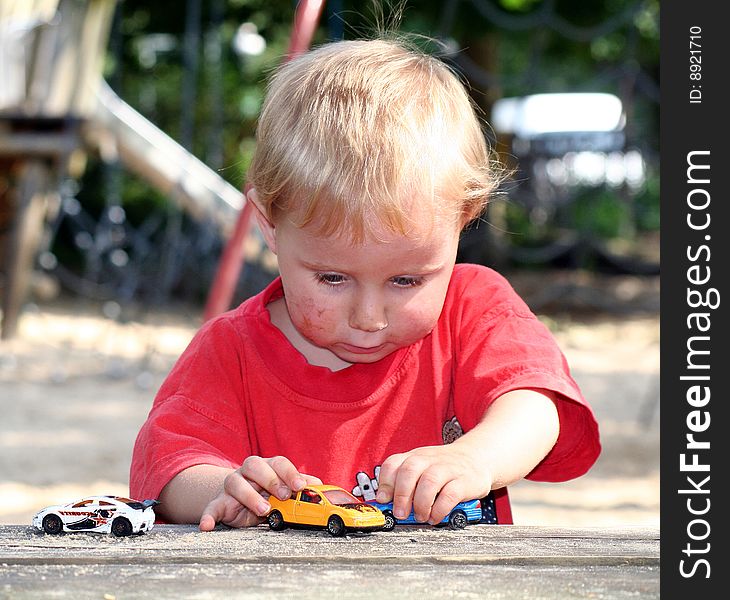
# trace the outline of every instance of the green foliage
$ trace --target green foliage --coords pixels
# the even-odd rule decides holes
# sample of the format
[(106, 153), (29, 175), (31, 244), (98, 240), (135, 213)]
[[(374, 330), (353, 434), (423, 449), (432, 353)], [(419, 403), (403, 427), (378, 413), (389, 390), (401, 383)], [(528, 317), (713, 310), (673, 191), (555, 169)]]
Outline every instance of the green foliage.
[(500, 0), (499, 4), (504, 8), (511, 11), (527, 12), (537, 4), (541, 3), (541, 0)]
[(583, 190), (577, 196), (575, 200), (570, 206), (572, 220), (575, 229), (585, 236), (611, 239), (621, 236), (626, 230), (628, 224), (632, 222), (629, 208), (625, 202), (612, 190), (599, 187), (591, 187)]
[(520, 205), (513, 202), (507, 202), (505, 210), (505, 217), (506, 231), (510, 244), (522, 247), (527, 247), (535, 245), (540, 245), (548, 241), (546, 237), (548, 233), (545, 228), (540, 225), (539, 221), (532, 219), (530, 213)]
[(655, 172), (650, 174), (641, 190), (634, 199), (636, 208), (637, 223), (640, 229), (646, 231), (658, 231), (660, 227), (660, 197), (659, 186), (660, 182), (658, 173)]

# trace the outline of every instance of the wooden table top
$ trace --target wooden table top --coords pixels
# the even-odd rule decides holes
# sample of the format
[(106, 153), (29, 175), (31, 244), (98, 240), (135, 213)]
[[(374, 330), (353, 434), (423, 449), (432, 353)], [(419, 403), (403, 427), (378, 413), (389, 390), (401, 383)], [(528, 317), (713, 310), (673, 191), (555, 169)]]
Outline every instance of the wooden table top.
[(124, 538), (98, 534), (80, 533), (51, 536), (27, 526), (0, 524), (0, 598), (88, 598), (114, 600), (133, 598), (317, 598), (346, 599), (399, 598), (425, 600), (440, 598), (610, 599), (659, 598), (659, 530), (655, 528), (556, 528), (552, 527), (472, 525), (462, 530), (401, 525), (391, 532), (356, 533), (335, 539), (324, 531), (292, 530), (273, 532), (265, 526), (241, 530), (221, 529), (205, 534), (190, 525), (162, 525), (143, 535)]

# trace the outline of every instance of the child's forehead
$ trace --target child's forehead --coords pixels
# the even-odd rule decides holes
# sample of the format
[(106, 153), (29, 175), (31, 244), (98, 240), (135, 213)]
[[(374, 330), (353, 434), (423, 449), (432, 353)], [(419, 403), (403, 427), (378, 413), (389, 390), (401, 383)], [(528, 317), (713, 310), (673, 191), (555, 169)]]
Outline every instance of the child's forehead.
[(362, 197), (351, 197), (348, 202), (338, 202), (324, 201), (308, 205), (308, 213), (293, 203), (288, 204), (289, 212), (278, 215), (313, 235), (327, 239), (336, 239), (357, 245), (368, 242), (391, 243), (405, 238), (414, 243), (428, 244), (432, 237), (439, 238), (461, 229), (459, 205), (458, 201), (421, 193), (414, 189), (412, 193), (368, 200)]
[(422, 231), (396, 232), (382, 226), (373, 231), (366, 233), (362, 239), (357, 239), (345, 229), (334, 233), (325, 233), (311, 224), (301, 227), (290, 222), (279, 233), (287, 238), (292, 247), (296, 249), (301, 261), (313, 268), (340, 270), (381, 268), (426, 271), (440, 267), (449, 260), (454, 244), (458, 239), (457, 228), (429, 228)]
[(333, 243), (366, 250), (374, 245), (406, 247), (416, 249), (430, 247), (456, 232), (458, 228), (453, 218), (427, 211), (410, 214), (408, 221), (388, 222), (386, 218), (371, 216), (361, 219), (342, 219), (335, 228), (329, 227), (321, 220), (316, 218), (305, 225), (294, 225), (307, 236), (323, 244)]

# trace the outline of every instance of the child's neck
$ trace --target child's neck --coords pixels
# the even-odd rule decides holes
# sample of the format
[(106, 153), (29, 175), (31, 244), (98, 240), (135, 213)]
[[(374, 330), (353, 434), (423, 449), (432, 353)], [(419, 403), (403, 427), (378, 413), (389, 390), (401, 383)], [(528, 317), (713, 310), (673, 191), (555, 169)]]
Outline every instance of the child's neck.
[(328, 350), (315, 345), (301, 335), (291, 321), (284, 298), (282, 297), (269, 303), (266, 307), (269, 312), (271, 321), (283, 334), (292, 345), (296, 349), (302, 354), (310, 365), (325, 367), (332, 371), (338, 371), (351, 366), (351, 363), (344, 361)]

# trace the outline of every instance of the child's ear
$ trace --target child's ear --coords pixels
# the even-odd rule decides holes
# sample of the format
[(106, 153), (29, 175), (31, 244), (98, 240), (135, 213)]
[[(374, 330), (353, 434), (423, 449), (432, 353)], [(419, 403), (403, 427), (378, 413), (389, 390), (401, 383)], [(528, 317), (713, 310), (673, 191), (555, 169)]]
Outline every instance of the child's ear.
[(258, 197), (256, 190), (252, 187), (246, 187), (245, 194), (247, 200), (253, 207), (254, 215), (259, 228), (270, 250), (276, 255), (276, 243), (275, 226), (267, 217)]

